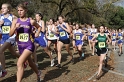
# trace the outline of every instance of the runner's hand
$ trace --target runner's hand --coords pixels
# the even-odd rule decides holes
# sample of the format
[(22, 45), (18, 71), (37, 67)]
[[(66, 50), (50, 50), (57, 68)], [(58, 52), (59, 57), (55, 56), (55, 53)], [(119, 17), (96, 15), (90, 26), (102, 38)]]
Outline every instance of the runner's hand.
[(39, 35), (39, 33), (37, 31), (35, 34), (35, 37), (38, 37)]
[(1, 20), (0, 22), (0, 26), (2, 26), (4, 24), (4, 20)]
[(16, 28), (20, 27), (20, 23), (16, 23)]

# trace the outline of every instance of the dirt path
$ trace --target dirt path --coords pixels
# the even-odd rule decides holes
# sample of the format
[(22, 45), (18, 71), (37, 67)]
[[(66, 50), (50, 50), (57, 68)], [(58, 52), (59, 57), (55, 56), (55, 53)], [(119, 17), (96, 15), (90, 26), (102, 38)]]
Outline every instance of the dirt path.
[[(42, 70), (42, 75), (43, 81), (41, 82), (92, 82), (92, 80), (88, 81), (88, 77), (89, 78), (97, 71), (98, 65), (98, 56), (91, 56), (91, 51), (90, 51), (88, 46), (86, 46), (83, 48), (85, 51), (85, 59), (81, 61), (79, 61), (79, 55), (77, 54), (74, 55), (75, 61), (75, 63), (74, 64), (68, 63), (69, 61), (69, 57), (64, 48), (62, 51), (62, 69), (59, 69), (55, 67), (50, 67), (50, 60), (48, 56), (43, 52), (41, 51), (43, 51), (40, 47), (38, 51), (37, 50), (38, 59), (39, 69)], [(0, 78), (0, 82), (16, 82), (16, 70), (17, 72), (16, 65), (17, 59), (11, 55), (9, 54), (11, 53), (7, 52), (5, 53), (6, 57), (6, 66), (8, 73), (6, 77), (2, 78)], [(110, 72), (104, 71), (102, 75), (102, 76), (98, 82), (124, 82), (124, 80), (122, 76), (119, 76)], [(36, 79), (35, 74), (29, 67), (25, 69), (24, 77), (22, 82), (36, 82)], [(108, 69), (113, 68), (111, 64), (113, 64), (112, 63), (111, 59), (109, 62)], [(54, 56), (55, 58), (55, 53)]]

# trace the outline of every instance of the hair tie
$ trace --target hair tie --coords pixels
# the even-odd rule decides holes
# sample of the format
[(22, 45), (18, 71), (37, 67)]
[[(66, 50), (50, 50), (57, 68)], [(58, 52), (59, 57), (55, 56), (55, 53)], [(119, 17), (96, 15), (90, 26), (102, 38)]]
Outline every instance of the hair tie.
[(28, 2), (24, 2), (24, 5), (28, 5)]

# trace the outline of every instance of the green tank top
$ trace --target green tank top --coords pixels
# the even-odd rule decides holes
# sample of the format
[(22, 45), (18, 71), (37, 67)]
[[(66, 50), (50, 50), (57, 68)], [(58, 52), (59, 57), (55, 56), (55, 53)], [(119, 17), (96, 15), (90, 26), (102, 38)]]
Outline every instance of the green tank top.
[(106, 35), (104, 33), (104, 36), (101, 36), (99, 33), (98, 36), (96, 39), (97, 41), (98, 39), (98, 41), (95, 46), (97, 48), (106, 48), (107, 47), (106, 43), (107, 39)]

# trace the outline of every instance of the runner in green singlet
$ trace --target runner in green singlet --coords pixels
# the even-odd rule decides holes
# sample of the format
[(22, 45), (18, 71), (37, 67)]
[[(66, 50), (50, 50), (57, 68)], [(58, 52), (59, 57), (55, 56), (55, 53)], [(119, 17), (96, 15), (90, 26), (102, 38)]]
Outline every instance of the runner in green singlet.
[[(99, 31), (101, 32), (97, 34), (92, 38), (92, 42), (95, 42), (97, 44), (95, 46), (97, 55), (99, 56), (100, 62), (99, 60), (99, 65), (98, 72), (96, 78), (97, 80), (99, 78), (100, 72), (102, 70), (103, 62), (104, 58), (105, 59), (107, 51), (107, 44), (111, 43), (111, 41), (107, 34), (104, 33), (105, 28), (103, 27), (105, 26), (100, 26)], [(95, 41), (95, 39), (96, 39), (96, 40)]]

